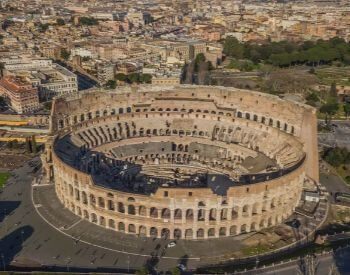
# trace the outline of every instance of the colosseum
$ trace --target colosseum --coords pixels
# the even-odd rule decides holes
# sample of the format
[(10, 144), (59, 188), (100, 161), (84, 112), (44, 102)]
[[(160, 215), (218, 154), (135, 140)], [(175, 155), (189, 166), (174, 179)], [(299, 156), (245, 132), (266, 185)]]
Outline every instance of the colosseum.
[(137, 87), (127, 87), (115, 92), (90, 91), (70, 99), (54, 99), (50, 119), (51, 134), (46, 144), (43, 157), (47, 175), (54, 183), (57, 196), (64, 206), (75, 214), (102, 227), (125, 233), (158, 238), (194, 239), (220, 238), (259, 230), (281, 223), (292, 214), (300, 199), (304, 180), (318, 181), (317, 122), (314, 108), (266, 94), (232, 88), (182, 85), (164, 87), (148, 85)]

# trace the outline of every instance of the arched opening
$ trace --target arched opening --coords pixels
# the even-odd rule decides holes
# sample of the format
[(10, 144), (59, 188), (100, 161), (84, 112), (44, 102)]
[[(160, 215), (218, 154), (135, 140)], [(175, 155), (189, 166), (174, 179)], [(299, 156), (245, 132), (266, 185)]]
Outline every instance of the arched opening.
[(219, 236), (224, 237), (222, 236), (226, 236), (226, 227), (221, 227), (219, 230)]
[(215, 209), (210, 209), (209, 216), (209, 220), (214, 221), (216, 220), (217, 214), (217, 210)]
[(198, 221), (204, 221), (205, 219), (205, 210), (203, 209), (199, 209), (198, 212)]
[(237, 115), (238, 118), (242, 118), (242, 112), (238, 112)]
[(175, 209), (174, 214), (174, 219), (182, 219), (182, 210), (180, 209)]
[(234, 220), (238, 218), (238, 209), (240, 209), (236, 206), (237, 207), (232, 208), (232, 214), (231, 212), (232, 218), (232, 220)]
[(125, 208), (123, 203), (122, 202), (118, 202), (118, 212), (123, 213), (125, 213)]
[(115, 221), (113, 219), (109, 219), (109, 220), (108, 224), (109, 228), (115, 229)]
[(135, 235), (136, 231), (136, 228), (134, 224), (129, 224), (128, 229), (128, 233), (134, 233)]
[(193, 220), (194, 219), (193, 210), (192, 209), (188, 209), (186, 212), (186, 220)]
[(244, 225), (241, 225), (241, 233), (246, 233), (247, 232), (247, 228), (246, 224), (242, 224)]
[(221, 210), (220, 217), (221, 220), (227, 220), (227, 209), (225, 208)]
[(91, 216), (91, 222), (96, 223), (97, 223), (97, 215), (94, 213), (92, 213)]
[(100, 225), (102, 226), (106, 226), (106, 221), (104, 217), (102, 216), (100, 216)]
[(197, 238), (204, 238), (204, 229), (201, 229), (201, 228), (197, 230)]
[(88, 202), (87, 195), (85, 191), (82, 191), (82, 200), (83, 204), (86, 204), (87, 206)]
[(84, 210), (83, 213), (85, 219), (89, 219), (89, 214), (87, 210)]
[(236, 225), (232, 225), (230, 228), (230, 235), (233, 236), (237, 234), (237, 226)]
[(208, 230), (208, 237), (215, 237), (215, 228), (211, 228), (209, 229)]
[(102, 197), (98, 197), (98, 206), (102, 208), (105, 208), (105, 202), (103, 198)]
[(161, 237), (166, 239), (169, 238), (170, 234), (170, 230), (166, 228), (163, 228), (161, 232)]
[(158, 236), (158, 232), (157, 228), (153, 227), (151, 227), (150, 230), (150, 236), (153, 237), (157, 237)]
[(144, 206), (139, 206), (139, 215), (142, 216), (146, 216), (146, 207)]
[(133, 205), (129, 205), (128, 208), (128, 214), (131, 215), (135, 215), (136, 213), (135, 206)]
[(256, 224), (254, 221), (251, 225), (251, 229), (250, 227), (251, 231), (256, 231)]
[(146, 227), (142, 225), (139, 227), (139, 236), (145, 237), (147, 235), (146, 231)]
[(248, 211), (249, 213), (249, 206), (248, 205), (244, 205), (242, 211), (243, 216), (248, 216), (249, 215)]
[(119, 222), (118, 225), (118, 231), (125, 232), (125, 224), (123, 222)]
[(174, 232), (174, 239), (180, 239), (181, 237), (181, 230), (179, 229), (175, 229)]
[(166, 219), (170, 219), (170, 213), (171, 213), (169, 209), (168, 208), (164, 208), (163, 210), (162, 208), (161, 218)]
[(154, 218), (158, 218), (158, 212), (157, 208), (153, 207), (150, 209), (150, 217)]
[(185, 238), (188, 239), (192, 239), (193, 237), (193, 230), (191, 229), (186, 229), (185, 232)]

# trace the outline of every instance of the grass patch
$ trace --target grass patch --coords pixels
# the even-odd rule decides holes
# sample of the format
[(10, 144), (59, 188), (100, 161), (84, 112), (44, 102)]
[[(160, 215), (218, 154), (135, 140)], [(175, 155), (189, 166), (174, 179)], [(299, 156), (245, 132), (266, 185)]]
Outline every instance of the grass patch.
[(242, 252), (244, 256), (254, 256), (254, 255), (266, 253), (274, 249), (274, 247), (270, 245), (264, 244), (259, 243), (258, 245), (254, 246), (244, 247), (242, 250)]
[(4, 185), (5, 185), (7, 181), (10, 176), (10, 174), (5, 172), (0, 172), (0, 188), (4, 187)]

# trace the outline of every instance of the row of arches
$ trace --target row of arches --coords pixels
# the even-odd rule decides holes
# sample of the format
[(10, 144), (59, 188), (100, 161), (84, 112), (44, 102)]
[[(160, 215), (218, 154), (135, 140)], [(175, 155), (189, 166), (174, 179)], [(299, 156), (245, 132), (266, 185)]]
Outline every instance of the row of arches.
[[(216, 115), (223, 116), (229, 116), (251, 120), (273, 127), (275, 127), (288, 133), (295, 134), (295, 129), (293, 125), (289, 125), (278, 120), (272, 118), (268, 118), (264, 116), (259, 116), (256, 114), (252, 114), (248, 112), (236, 111), (227, 112), (214, 110), (189, 109), (183, 108), (162, 108), (153, 108), (149, 109), (147, 108), (141, 109), (139, 108), (135, 109), (135, 113), (145, 112), (143, 113), (152, 112), (171, 112), (194, 113), (200, 113)], [(127, 107), (123, 108), (121, 107), (119, 108), (113, 108), (109, 110), (106, 109), (102, 110), (97, 110), (95, 111), (73, 116), (58, 120), (58, 128), (61, 129), (67, 126), (71, 126), (89, 120), (97, 118), (102, 117), (112, 116), (118, 114), (131, 113), (134, 109), (131, 107)]]
[[(283, 208), (287, 206), (292, 205), (297, 197), (297, 192), (291, 192), (283, 196), (276, 198), (269, 198), (260, 203), (246, 204), (240, 206), (228, 207), (224, 204), (222, 208), (205, 208), (205, 203), (201, 201), (197, 204), (199, 209), (182, 209), (178, 208), (171, 210), (168, 208), (147, 207), (143, 205), (136, 205), (133, 203), (134, 199), (130, 197), (130, 203), (125, 205), (123, 202), (115, 202), (111, 199), (101, 197), (97, 197), (93, 194), (88, 194), (84, 191), (80, 192), (78, 188), (73, 188), (72, 184), (68, 184), (69, 196), (75, 198), (75, 201), (81, 202), (83, 204), (118, 212), (122, 214), (142, 216), (158, 219), (169, 219), (189, 221), (218, 221), (235, 220), (241, 217), (251, 217), (262, 214), (277, 208)], [(63, 193), (67, 193), (66, 188), (62, 187)]]
[(117, 221), (113, 219), (108, 219), (103, 216), (99, 216), (93, 212), (89, 213), (87, 209), (82, 209), (72, 203), (65, 205), (71, 209), (71, 211), (85, 219), (100, 226), (121, 232), (132, 234), (138, 234), (139, 236), (160, 238), (181, 239), (206, 238), (217, 237), (227, 237), (259, 230), (263, 228), (270, 227), (275, 225), (281, 223), (284, 218), (283, 215), (262, 219), (259, 221), (255, 221), (238, 225), (234, 225), (217, 227), (200, 228), (196, 229), (192, 228), (166, 228), (141, 225), (135, 224), (131, 222)]

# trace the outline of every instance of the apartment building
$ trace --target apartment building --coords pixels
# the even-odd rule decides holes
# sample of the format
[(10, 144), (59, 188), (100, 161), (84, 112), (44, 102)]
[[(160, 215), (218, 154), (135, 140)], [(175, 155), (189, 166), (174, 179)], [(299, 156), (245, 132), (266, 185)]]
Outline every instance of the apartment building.
[(31, 83), (22, 78), (18, 77), (10, 76), (5, 76), (0, 81), (0, 93), (5, 99), (5, 100), (11, 108), (19, 114), (29, 113), (35, 111), (40, 107), (39, 102), (38, 90), (30, 84)]

